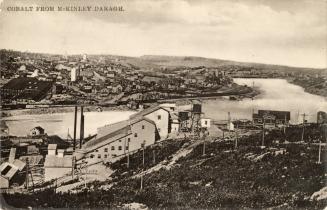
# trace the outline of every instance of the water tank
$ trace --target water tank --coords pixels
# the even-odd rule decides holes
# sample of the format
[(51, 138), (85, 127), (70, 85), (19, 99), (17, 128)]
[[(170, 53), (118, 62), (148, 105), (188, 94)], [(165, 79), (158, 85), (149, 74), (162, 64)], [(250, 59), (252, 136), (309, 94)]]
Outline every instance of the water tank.
[(189, 119), (189, 117), (188, 112), (179, 112), (179, 117), (180, 121), (185, 121)]
[(200, 104), (193, 104), (193, 109), (191, 110), (195, 113), (201, 113), (202, 111), (202, 105)]

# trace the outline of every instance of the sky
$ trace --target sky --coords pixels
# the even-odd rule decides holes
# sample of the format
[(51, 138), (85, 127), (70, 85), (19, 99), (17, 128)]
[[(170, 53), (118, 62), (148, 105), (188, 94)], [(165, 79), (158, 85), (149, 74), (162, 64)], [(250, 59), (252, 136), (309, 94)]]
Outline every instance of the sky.
[[(67, 54), (108, 54), (132, 56), (150, 55), (167, 55), (196, 56), (250, 62), (277, 64), (304, 67), (327, 68), (327, 0), (90, 0), (3, 0), (1, 4), (0, 21), (0, 48), (36, 52)], [(124, 12), (35, 12), (16, 12), (8, 11), (8, 7), (19, 6), (55, 6), (69, 6), (123, 6)]]

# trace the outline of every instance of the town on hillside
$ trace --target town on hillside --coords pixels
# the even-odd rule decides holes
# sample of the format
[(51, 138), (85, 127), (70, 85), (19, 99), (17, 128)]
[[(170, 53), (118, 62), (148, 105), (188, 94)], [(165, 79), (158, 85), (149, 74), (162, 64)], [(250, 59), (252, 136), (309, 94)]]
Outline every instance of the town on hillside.
[(225, 61), (195, 57), (177, 57), (153, 56), (131, 57), (104, 55), (59, 55), (0, 50), (1, 84), (1, 128), (0, 191), (5, 205), (20, 208), (116, 208), (128, 209), (177, 208), (185, 209), (236, 208), (307, 208), (319, 209), (325, 206), (327, 199), (326, 175), (327, 151), (327, 105), (325, 96), (327, 92), (327, 73), (325, 69), (311, 69)]
[(228, 96), (232, 99), (249, 98), (256, 96), (258, 92), (250, 86), (240, 85), (234, 82), (232, 78), (285, 78), (292, 83), (302, 86), (307, 91), (314, 94), (327, 96), (327, 69), (307, 69), (262, 65), (253, 65), (245, 63), (212, 61), (195, 57), (179, 57), (171, 62), (169, 58), (151, 56), (138, 58), (118, 56), (100, 55), (58, 55), (23, 52), (7, 50), (0, 50), (1, 61), (0, 66), (1, 77), (0, 81), (1, 95), (1, 109), (7, 109), (70, 106), (81, 104), (108, 107), (127, 106), (131, 108), (136, 108), (140, 105), (157, 102), (163, 100), (186, 98)]

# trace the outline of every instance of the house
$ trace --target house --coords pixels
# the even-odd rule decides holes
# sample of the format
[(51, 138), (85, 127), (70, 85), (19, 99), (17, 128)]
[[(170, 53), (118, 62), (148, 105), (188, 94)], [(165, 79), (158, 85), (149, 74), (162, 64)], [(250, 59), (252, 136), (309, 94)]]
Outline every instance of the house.
[(49, 181), (55, 179), (66, 176), (67, 175), (71, 175), (74, 165), (73, 157), (74, 156), (70, 155), (65, 156), (63, 150), (58, 150), (58, 155), (56, 155), (57, 153), (57, 148), (55, 144), (50, 144), (48, 147), (48, 154), (45, 159), (44, 166), (44, 177), (45, 181)]
[(170, 112), (164, 108), (159, 106), (154, 106), (156, 107), (151, 107), (147, 109), (145, 109), (137, 113), (130, 116), (130, 119), (145, 118), (146, 118), (153, 121), (156, 125), (156, 127), (160, 137), (160, 139), (166, 139), (171, 131), (170, 122)]
[(113, 86), (112, 88), (112, 92), (115, 93), (121, 93), (123, 88), (122, 87), (119, 83), (118, 85)]
[(44, 135), (45, 133), (43, 128), (39, 126), (35, 127), (34, 128), (30, 130), (30, 136), (35, 136)]
[(16, 183), (19, 185), (22, 184), (22, 180), (25, 180), (21, 177), (25, 176), (21, 173), (18, 172), (22, 172), (26, 165), (23, 161), (16, 159), (11, 163), (7, 162), (2, 163), (0, 166), (1, 175), (0, 178), (0, 188), (8, 188), (12, 185)]
[(210, 128), (211, 124), (211, 119), (209, 118), (201, 118), (200, 123), (202, 128)]
[(119, 158), (123, 157), (127, 154), (138, 150), (144, 147), (154, 144), (158, 137), (156, 125), (153, 121), (146, 118), (136, 118), (127, 120), (104, 126), (98, 129), (98, 134), (96, 138), (89, 141), (83, 145), (83, 149), (86, 150), (86, 158), (88, 163), (107, 162), (112, 162)]
[(253, 113), (252, 118), (253, 116), (253, 121), (254, 125), (260, 126), (265, 125), (265, 127), (272, 128), (276, 127), (285, 126), (289, 124), (290, 118), (290, 112), (286, 111), (282, 111), (264, 110), (258, 110), (258, 113)]

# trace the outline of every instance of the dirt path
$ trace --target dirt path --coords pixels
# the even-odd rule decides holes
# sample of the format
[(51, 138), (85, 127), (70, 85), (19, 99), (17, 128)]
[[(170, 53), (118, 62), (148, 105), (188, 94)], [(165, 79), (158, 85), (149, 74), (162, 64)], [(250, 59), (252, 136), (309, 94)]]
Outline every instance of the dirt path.
[(133, 176), (132, 178), (138, 178), (145, 175), (153, 172), (158, 171), (163, 168), (164, 169), (168, 170), (174, 166), (177, 161), (181, 158), (186, 156), (193, 151), (194, 147), (195, 147), (198, 145), (203, 143), (203, 141), (199, 140), (193, 142), (188, 146), (179, 150), (174, 154), (173, 155), (172, 159), (167, 163), (167, 161), (162, 161), (156, 165), (148, 169), (147, 170)]

